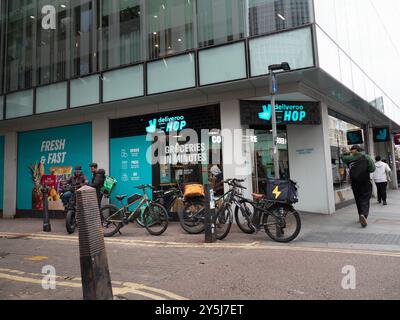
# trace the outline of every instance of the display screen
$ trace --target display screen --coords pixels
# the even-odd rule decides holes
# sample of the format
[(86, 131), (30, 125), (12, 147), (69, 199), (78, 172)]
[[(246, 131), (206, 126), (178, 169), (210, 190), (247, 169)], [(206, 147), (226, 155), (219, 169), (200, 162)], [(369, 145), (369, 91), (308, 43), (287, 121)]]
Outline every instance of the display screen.
[(373, 131), (374, 138), (374, 142), (385, 142), (390, 141), (390, 131), (388, 127), (384, 127), (382, 128), (374, 128)]
[(355, 145), (362, 144), (364, 143), (362, 130), (355, 130), (353, 131), (348, 131), (347, 133), (347, 137), (348, 145)]

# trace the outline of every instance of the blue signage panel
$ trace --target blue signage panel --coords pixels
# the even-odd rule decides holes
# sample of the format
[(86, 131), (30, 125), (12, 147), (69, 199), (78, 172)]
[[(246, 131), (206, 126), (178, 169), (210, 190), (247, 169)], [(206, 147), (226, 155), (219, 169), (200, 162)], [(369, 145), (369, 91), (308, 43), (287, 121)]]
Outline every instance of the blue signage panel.
[(390, 130), (388, 127), (384, 127), (382, 128), (374, 128), (373, 131), (374, 138), (374, 142), (385, 142), (390, 141)]
[[(319, 104), (314, 102), (280, 102), (275, 103), (275, 108), (277, 124), (314, 125), (320, 124), (321, 122), (320, 117)], [(241, 101), (241, 123), (244, 125), (272, 125), (272, 106), (270, 102), (254, 101)]]
[[(37, 192), (35, 188), (41, 175), (49, 175), (53, 169), (57, 175), (66, 177), (72, 173), (74, 167), (78, 165), (82, 166), (83, 172), (90, 181), (91, 175), (89, 166), (92, 161), (92, 127), (91, 123), (77, 125), (69, 126), (19, 133), (18, 140), (18, 163), (17, 186), (17, 209), (24, 210), (39, 209), (40, 205)], [(43, 164), (43, 168), (39, 168), (39, 176), (32, 174), (31, 167), (41, 163)]]
[(3, 210), (4, 190), (4, 153), (5, 141), (4, 136), (0, 136), (0, 210)]
[[(135, 188), (137, 186), (143, 184), (152, 184), (152, 164), (147, 162), (146, 154), (148, 149), (151, 145), (151, 142), (146, 141), (146, 136), (133, 136), (135, 137), (115, 138), (110, 140), (110, 175), (117, 180), (117, 185), (113, 193), (113, 198), (117, 195), (126, 195), (130, 196), (135, 193), (141, 194), (143, 192)], [(152, 192), (147, 192), (150, 197)]]

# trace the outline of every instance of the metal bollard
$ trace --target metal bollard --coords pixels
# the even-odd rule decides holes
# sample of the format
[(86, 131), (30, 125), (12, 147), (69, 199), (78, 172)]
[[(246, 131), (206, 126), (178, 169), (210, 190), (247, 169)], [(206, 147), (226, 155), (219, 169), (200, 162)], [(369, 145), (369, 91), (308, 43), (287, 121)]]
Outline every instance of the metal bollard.
[(48, 209), (48, 195), (50, 188), (46, 185), (44, 186), (42, 186), (41, 190), (43, 198), (43, 231), (46, 232), (51, 232), (51, 227)]
[(216, 225), (215, 218), (216, 220), (214, 194), (213, 189), (210, 188), (210, 185), (205, 185), (206, 200), (205, 207), (206, 212), (205, 219), (205, 243), (213, 243), (217, 241), (216, 228), (215, 230)]
[(113, 300), (113, 295), (111, 281), (106, 253), (103, 233), (100, 218), (100, 213), (95, 189), (87, 186), (85, 186), (76, 191), (77, 217), (77, 223), (79, 231), (79, 241), (80, 259), (82, 282), (83, 300)]

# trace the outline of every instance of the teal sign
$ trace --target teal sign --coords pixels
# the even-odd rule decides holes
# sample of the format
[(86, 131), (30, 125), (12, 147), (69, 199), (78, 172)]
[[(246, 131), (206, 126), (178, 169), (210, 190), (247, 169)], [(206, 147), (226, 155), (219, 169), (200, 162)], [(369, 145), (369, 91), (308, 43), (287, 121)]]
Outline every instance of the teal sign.
[(167, 133), (172, 132), (178, 132), (183, 130), (187, 125), (187, 123), (184, 116), (177, 116), (169, 117), (168, 116), (164, 117), (156, 118), (149, 120), (149, 124), (146, 128), (146, 132), (149, 133), (156, 133), (157, 129), (163, 131)]
[[(147, 162), (146, 154), (148, 149), (151, 145), (151, 142), (146, 141), (146, 136), (132, 136), (134, 137), (129, 137), (110, 139), (110, 175), (117, 180), (117, 185), (113, 193), (113, 199), (117, 195), (126, 195), (130, 196), (136, 193), (142, 194), (140, 193), (142, 192), (134, 187), (143, 184), (152, 184), (152, 164)], [(150, 191), (147, 195), (151, 196)]]
[(5, 155), (4, 151), (5, 145), (5, 141), (4, 136), (0, 136), (0, 210), (4, 209), (3, 208), (4, 192), (4, 155)]
[(91, 123), (75, 125), (19, 133), (18, 138), (18, 163), (17, 186), (17, 208), (21, 210), (32, 210), (33, 179), (29, 167), (41, 162), (43, 164), (44, 174), (50, 174), (50, 168), (64, 170), (69, 167), (73, 168), (78, 165), (82, 166), (85, 175), (90, 181), (91, 175), (89, 165), (92, 161), (92, 126)]
[[(278, 104), (275, 106), (277, 121), (280, 122), (291, 122), (295, 123), (297, 122), (301, 123), (307, 116), (307, 112), (303, 105), (294, 105)], [(260, 120), (270, 121), (272, 117), (272, 108), (271, 104), (265, 105), (262, 106), (262, 111), (259, 115)]]
[(385, 128), (375, 128), (373, 129), (374, 137), (374, 142), (385, 142), (390, 141), (390, 131), (388, 127), (383, 127)]
[[(321, 124), (320, 109), (319, 103), (315, 102), (303, 102), (277, 101), (275, 105), (276, 122), (280, 125), (317, 125)], [(270, 126), (272, 121), (272, 106), (271, 102), (259, 101), (241, 101), (240, 103), (241, 121), (242, 125), (259, 126)]]

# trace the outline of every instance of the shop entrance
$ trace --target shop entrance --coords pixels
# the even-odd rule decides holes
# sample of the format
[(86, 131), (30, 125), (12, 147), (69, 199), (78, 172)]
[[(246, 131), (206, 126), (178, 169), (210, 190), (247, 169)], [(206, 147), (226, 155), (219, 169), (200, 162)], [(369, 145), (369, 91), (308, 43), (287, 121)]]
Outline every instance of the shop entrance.
[[(265, 184), (268, 179), (274, 179), (275, 173), (273, 159), (273, 145), (272, 130), (269, 128), (254, 127), (254, 134), (257, 138), (257, 141), (254, 145), (253, 160), (253, 172), (252, 174), (253, 190), (260, 193), (264, 193)], [(290, 179), (287, 133), (286, 126), (278, 126), (278, 143), (279, 161), (280, 175), (281, 179)]]

